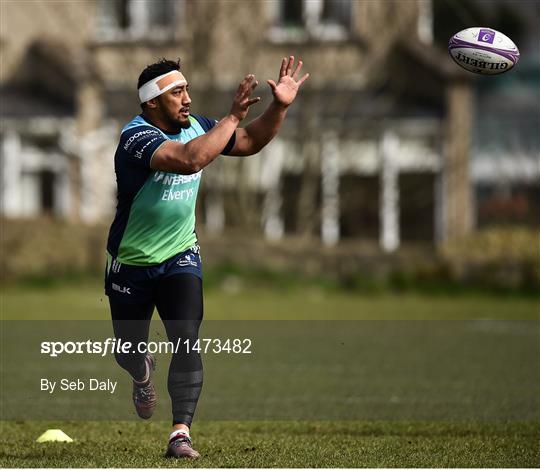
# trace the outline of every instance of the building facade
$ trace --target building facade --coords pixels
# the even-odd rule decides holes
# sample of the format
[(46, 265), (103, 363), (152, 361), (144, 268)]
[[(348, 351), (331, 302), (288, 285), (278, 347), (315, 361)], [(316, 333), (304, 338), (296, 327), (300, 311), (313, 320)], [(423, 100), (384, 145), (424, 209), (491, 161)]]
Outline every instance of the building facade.
[(198, 213), (205, 230), (218, 233), (232, 226), (259, 228), (272, 240), (290, 233), (318, 236), (327, 244), (335, 244), (343, 237), (375, 237), (386, 251), (396, 250), (402, 240), (442, 240), (466, 235), (473, 228), (472, 195), (469, 173), (469, 154), (473, 98), (468, 77), (431, 44), (431, 5), (430, 1), (288, 0), (255, 1), (237, 0), (108, 0), (69, 2), (53, 1), (2, 2), (0, 41), (2, 64), (0, 79), (2, 104), (2, 214), (7, 217), (31, 217), (47, 211), (59, 217), (91, 223), (110, 221), (114, 210), (115, 184), (113, 168), (114, 151), (122, 124), (139, 112), (135, 81), (142, 69), (160, 57), (179, 58), (191, 86), (194, 112), (218, 118), (227, 113), (236, 85), (248, 72), (258, 75), (263, 103), (249, 113), (252, 119), (271, 98), (264, 81), (277, 75), (281, 58), (291, 53), (302, 58), (311, 76), (293, 108), (279, 137), (263, 150), (260, 157), (245, 159), (221, 158), (206, 169)]

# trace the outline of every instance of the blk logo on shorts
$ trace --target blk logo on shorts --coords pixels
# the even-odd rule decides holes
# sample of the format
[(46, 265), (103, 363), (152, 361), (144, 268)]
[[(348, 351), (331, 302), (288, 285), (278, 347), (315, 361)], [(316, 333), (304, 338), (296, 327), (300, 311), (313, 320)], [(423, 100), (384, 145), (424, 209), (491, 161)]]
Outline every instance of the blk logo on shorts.
[(131, 295), (130, 288), (128, 287), (123, 287), (115, 283), (112, 283), (112, 289), (120, 293), (127, 294)]

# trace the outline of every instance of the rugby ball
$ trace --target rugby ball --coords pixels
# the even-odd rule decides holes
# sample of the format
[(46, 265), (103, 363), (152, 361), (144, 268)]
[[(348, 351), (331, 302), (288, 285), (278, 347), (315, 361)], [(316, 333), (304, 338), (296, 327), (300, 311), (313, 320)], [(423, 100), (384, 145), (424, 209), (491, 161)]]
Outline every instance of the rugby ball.
[(519, 59), (520, 55), (517, 47), (512, 40), (502, 33), (487, 27), (474, 27), (465, 29), (453, 35), (449, 41), (449, 52), (453, 60), (463, 68), (471, 72), (484, 75), (494, 75), (506, 72), (515, 66)]

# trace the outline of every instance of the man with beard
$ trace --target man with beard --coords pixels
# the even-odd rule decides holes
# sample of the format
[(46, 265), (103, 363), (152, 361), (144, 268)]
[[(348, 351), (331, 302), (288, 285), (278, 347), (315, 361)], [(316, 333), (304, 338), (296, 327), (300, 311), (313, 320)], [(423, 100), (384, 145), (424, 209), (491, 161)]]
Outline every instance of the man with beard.
[[(165, 326), (169, 341), (176, 345), (180, 338), (192, 345), (197, 338), (203, 312), (201, 260), (195, 226), (195, 207), (202, 169), (220, 155), (247, 156), (259, 152), (277, 133), (302, 83), (308, 78), (308, 73), (300, 77), (302, 65), (291, 56), (282, 60), (278, 82), (267, 80), (274, 98), (264, 113), (243, 128), (238, 126), (246, 116), (250, 107), (261, 99), (250, 97), (258, 83), (254, 75), (247, 75), (238, 86), (230, 112), (219, 121), (192, 114), (188, 82), (180, 70), (180, 63), (163, 59), (145, 68), (138, 79), (138, 91), (142, 112), (123, 128), (115, 157), (115, 167), (118, 189), (117, 211), (108, 236), (105, 290), (108, 295), (115, 337), (134, 345), (132, 351), (115, 353), (117, 361), (133, 378), (133, 400), (137, 414), (144, 419), (150, 418), (158, 401), (153, 382), (154, 357), (136, 346), (147, 344), (151, 317), (155, 306)], [(201, 358), (199, 352), (182, 350), (172, 354), (168, 376), (168, 389), (172, 404), (172, 429), (166, 455), (173, 457), (199, 458), (199, 453), (193, 448), (189, 432), (203, 382)]]

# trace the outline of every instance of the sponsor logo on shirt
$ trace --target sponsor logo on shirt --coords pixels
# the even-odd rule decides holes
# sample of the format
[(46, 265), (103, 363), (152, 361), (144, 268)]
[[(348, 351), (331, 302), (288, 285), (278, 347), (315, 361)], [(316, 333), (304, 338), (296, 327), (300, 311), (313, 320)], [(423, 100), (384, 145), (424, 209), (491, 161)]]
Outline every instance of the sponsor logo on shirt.
[(158, 139), (158, 137), (154, 137), (154, 138), (148, 141), (141, 149), (136, 151), (134, 155), (136, 158), (141, 159), (146, 148)]
[(154, 182), (160, 182), (164, 185), (173, 185), (189, 183), (199, 180), (201, 177), (202, 170), (190, 175), (184, 175), (161, 172), (160, 171), (156, 172), (153, 178)]
[(161, 136), (160, 132), (156, 130), (152, 129), (148, 129), (148, 130), (141, 131), (134, 134), (130, 137), (127, 140), (124, 145), (124, 150), (128, 151), (129, 148), (133, 142), (140, 139), (145, 137), (154, 135), (157, 136)]
[(189, 188), (189, 189), (173, 191), (168, 189), (164, 190), (163, 194), (161, 199), (165, 201), (178, 200), (188, 200), (194, 196), (194, 188)]

